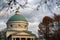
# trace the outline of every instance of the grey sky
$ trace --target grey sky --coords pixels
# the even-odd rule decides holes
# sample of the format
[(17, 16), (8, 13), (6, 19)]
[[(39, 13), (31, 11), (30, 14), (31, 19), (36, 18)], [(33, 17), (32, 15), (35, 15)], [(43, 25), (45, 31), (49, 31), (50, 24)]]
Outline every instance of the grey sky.
[[(34, 31), (32, 32), (38, 35), (38, 26), (39, 24), (42, 20), (44, 16), (48, 16), (52, 17), (53, 15), (54, 14), (50, 12), (46, 4), (41, 5), (41, 8), (40, 6), (38, 12), (36, 9), (37, 5), (39, 5), (39, 1), (42, 1), (40, 0), (28, 0), (28, 2), (29, 4), (25, 5), (29, 7), (22, 9), (21, 7), (20, 11), (21, 13), (20, 14), (24, 16), (25, 16), (29, 23), (29, 27), (28, 25), (29, 29), (27, 30)], [(9, 9), (9, 11), (7, 11), (7, 7), (3, 9), (0, 13), (0, 28), (1, 30), (5, 28), (7, 26), (5, 26), (7, 21), (11, 16), (15, 14), (15, 13), (10, 11), (15, 10), (15, 6), (13, 9)], [(48, 2), (49, 7), (50, 6), (51, 6), (51, 10), (56, 13), (59, 14), (60, 14), (60, 8), (57, 8), (55, 4), (54, 5), (55, 1), (52, 2), (54, 3)], [(4, 6), (3, 4), (2, 6), (3, 3), (5, 3), (1, 0), (0, 2), (2, 3), (0, 4), (1, 5), (0, 7), (0, 9), (1, 11), (1, 7), (3, 6)], [(23, 2), (20, 4), (25, 4)], [(5, 7), (6, 6), (7, 6), (6, 4)], [(20, 0), (18, 0), (18, 1), (19, 1)], [(6, 2), (7, 2), (7, 1), (6, 0)]]

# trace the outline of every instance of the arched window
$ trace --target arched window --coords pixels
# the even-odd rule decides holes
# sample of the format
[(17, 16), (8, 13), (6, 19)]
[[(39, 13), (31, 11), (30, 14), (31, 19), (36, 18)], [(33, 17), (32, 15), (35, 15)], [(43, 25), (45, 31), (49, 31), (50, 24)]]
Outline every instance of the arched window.
[(13, 27), (13, 25), (10, 25), (10, 27)]
[(25, 25), (25, 29), (27, 26), (28, 25)]
[(20, 24), (17, 26), (22, 26)]
[(22, 27), (19, 23), (18, 26), (22, 28)]

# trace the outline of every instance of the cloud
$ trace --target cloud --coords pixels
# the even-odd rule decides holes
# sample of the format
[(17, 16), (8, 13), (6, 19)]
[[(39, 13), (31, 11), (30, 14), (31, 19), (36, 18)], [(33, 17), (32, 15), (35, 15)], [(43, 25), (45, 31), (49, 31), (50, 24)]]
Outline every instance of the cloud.
[(4, 23), (4, 22), (0, 20), (0, 31), (4, 30), (6, 27), (6, 23)]
[(31, 31), (32, 31), (32, 33), (36, 34), (38, 37), (38, 28), (39, 22), (30, 23), (29, 21), (29, 23), (28, 30)]
[(42, 0), (28, 0), (29, 4), (34, 5), (40, 2)]
[[(37, 7), (39, 1), (41, 1), (41, 0), (28, 0), (28, 2), (29, 4), (26, 5), (27, 7), (23, 9), (23, 8), (20, 8), (20, 11), (21, 13), (20, 14), (22, 15), (25, 16), (26, 19), (27, 19), (28, 22), (29, 22), (28, 30), (33, 31), (33, 33), (34, 33), (38, 35), (38, 26), (40, 22), (41, 22), (44, 16), (49, 16), (52, 17), (53, 15), (48, 8), (46, 4), (44, 4), (40, 6), (39, 10), (37, 12), (36, 7)], [(15, 9), (17, 6), (12, 9), (9, 9), (9, 11), (6, 11), (7, 9), (6, 7), (4, 10), (1, 11), (1, 13), (0, 13), (0, 20), (2, 20), (2, 22), (0, 24), (0, 26), (2, 27), (1, 30), (3, 29), (4, 26), (8, 19), (15, 14), (14, 12), (11, 12), (13, 10), (17, 11)], [(52, 12), (59, 13), (60, 14), (60, 8), (56, 8), (54, 7), (55, 4), (51, 7), (51, 10), (55, 10)], [(0, 2), (1, 2), (1, 1)], [(49, 3), (50, 3), (50, 2)], [(23, 3), (22, 3), (23, 4)], [(50, 5), (50, 4), (49, 4)], [(0, 7), (1, 8), (1, 7)], [(54, 8), (55, 8), (55, 9)], [(3, 22), (3, 23), (2, 22)], [(2, 24), (1, 24), (2, 23)]]

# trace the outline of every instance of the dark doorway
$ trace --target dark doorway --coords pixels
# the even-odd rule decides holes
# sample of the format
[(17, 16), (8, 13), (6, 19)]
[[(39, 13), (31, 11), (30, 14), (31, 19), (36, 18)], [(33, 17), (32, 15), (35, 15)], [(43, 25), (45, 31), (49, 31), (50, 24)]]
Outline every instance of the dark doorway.
[(18, 38), (16, 38), (16, 40), (21, 40)]
[(21, 40), (26, 40), (26, 38), (21, 38)]
[(27, 38), (27, 40), (30, 40), (30, 38)]

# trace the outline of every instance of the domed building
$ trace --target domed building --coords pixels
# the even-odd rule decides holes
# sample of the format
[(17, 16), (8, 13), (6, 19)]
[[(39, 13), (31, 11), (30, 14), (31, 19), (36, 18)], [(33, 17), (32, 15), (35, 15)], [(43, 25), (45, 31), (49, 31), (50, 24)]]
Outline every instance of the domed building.
[(24, 16), (20, 15), (18, 11), (17, 10), (15, 15), (14, 15), (8, 20), (7, 25), (7, 26), (6, 39), (7, 40), (36, 40), (36, 35), (34, 34), (30, 31), (28, 31), (28, 22)]

